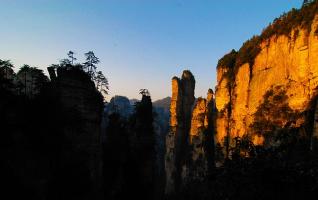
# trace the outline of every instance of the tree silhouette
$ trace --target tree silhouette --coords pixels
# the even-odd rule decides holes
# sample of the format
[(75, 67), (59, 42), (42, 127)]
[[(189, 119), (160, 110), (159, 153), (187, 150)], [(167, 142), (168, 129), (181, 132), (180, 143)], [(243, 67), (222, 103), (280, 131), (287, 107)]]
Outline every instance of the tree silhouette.
[(11, 62), (10, 60), (1, 60), (0, 58), (0, 88), (5, 90), (8, 91), (10, 90), (11, 92), (15, 90), (14, 83), (13, 84), (15, 74), (12, 68), (14, 67)]
[(84, 54), (86, 58), (84, 63), (81, 64), (79, 63), (74, 64), (74, 61), (77, 60), (74, 56), (75, 53), (72, 51), (67, 52), (68, 58), (62, 59), (59, 64), (53, 64), (49, 67), (54, 69), (62, 68), (63, 68), (67, 70), (80, 70), (84, 72), (89, 75), (90, 79), (95, 83), (96, 88), (103, 96), (108, 95), (109, 88), (109, 84), (108, 80), (101, 71), (95, 72), (97, 71), (97, 67), (96, 65), (100, 62), (98, 57), (96, 57), (93, 51), (90, 51)]
[(86, 62), (83, 63), (84, 67), (84, 69), (86, 69), (88, 73), (91, 77), (94, 77), (96, 70), (96, 64), (98, 64), (100, 62), (98, 57), (96, 57), (93, 51), (90, 51), (86, 53), (85, 52)]
[(77, 60), (74, 56), (75, 53), (73, 51), (69, 51), (68, 54), (67, 54), (70, 60), (72, 65), (73, 65), (75, 60)]
[(148, 89), (141, 89), (139, 90), (139, 94), (141, 94), (143, 96), (150, 96), (150, 91), (149, 93)]
[(68, 68), (73, 66), (74, 65), (74, 61), (78, 59), (74, 57), (74, 53), (75, 54), (73, 51), (69, 51), (67, 54), (68, 58), (63, 58), (65, 59), (60, 60), (60, 64), (58, 65), (54, 64), (50, 66), (55, 67), (57, 68), (60, 67)]
[(63, 59), (61, 60), (60, 61), (60, 65), (58, 66), (62, 67), (66, 67), (65, 68), (70, 65), (71, 65), (71, 61), (68, 59)]
[(18, 73), (17, 74), (17, 75), (21, 81), (22, 82), (22, 86), (24, 89), (24, 93), (26, 96), (27, 92), (27, 74), (30, 69), (30, 66), (26, 64), (24, 64), (20, 69)]
[(96, 76), (95, 79), (96, 88), (104, 95), (108, 95), (109, 85), (107, 78), (105, 77), (101, 71), (98, 71)]
[(22, 87), (24, 88), (24, 94), (29, 97), (33, 97), (34, 95), (39, 93), (41, 88), (42, 88), (45, 83), (48, 82), (48, 78), (44, 75), (43, 71), (35, 67), (30, 67), (30, 66), (25, 64), (25, 65), (22, 66), (18, 72), (17, 75), (18, 80), (22, 83)]
[(13, 69), (14, 67), (10, 60), (1, 60), (0, 58), (0, 69), (2, 74), (4, 74), (5, 79), (8, 79), (9, 76), (8, 76), (11, 71), (12, 75), (13, 73), (12, 67)]

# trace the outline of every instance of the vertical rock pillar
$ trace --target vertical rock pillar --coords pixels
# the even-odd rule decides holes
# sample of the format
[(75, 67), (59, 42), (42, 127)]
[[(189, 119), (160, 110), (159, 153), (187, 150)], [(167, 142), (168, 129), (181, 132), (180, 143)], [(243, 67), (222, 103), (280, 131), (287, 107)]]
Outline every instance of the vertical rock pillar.
[(190, 71), (187, 70), (183, 72), (181, 80), (175, 76), (172, 80), (172, 95), (170, 111), (171, 115), (170, 124), (171, 130), (166, 139), (166, 160), (165, 164), (166, 172), (166, 193), (171, 193), (177, 190), (181, 184), (181, 179), (182, 169), (185, 164), (187, 158), (188, 152), (188, 134), (190, 130), (192, 107), (195, 99), (194, 94), (195, 85), (195, 81), (194, 77)]
[(207, 95), (207, 99), (198, 98), (193, 110), (192, 115), (191, 127), (190, 134), (190, 138), (189, 142), (191, 147), (191, 160), (188, 164), (188, 175), (187, 179), (194, 180), (201, 180), (205, 178), (211, 171), (214, 166), (214, 136), (215, 106), (214, 95), (213, 91), (209, 88)]
[[(70, 199), (79, 197), (85, 199), (102, 199), (102, 177), (101, 132), (101, 120), (103, 108), (103, 99), (101, 95), (96, 89), (94, 84), (90, 77), (83, 71), (76, 69), (65, 69), (59, 68), (57, 71), (57, 77), (52, 77), (52, 95), (58, 105), (57, 111), (60, 119), (58, 120), (60, 124), (56, 124), (59, 128), (57, 135), (61, 136), (60, 151), (60, 155), (58, 163), (58, 171), (56, 179), (58, 188), (58, 192), (61, 199)], [(51, 70), (51, 75), (53, 74)]]
[(215, 110), (216, 110), (213, 90), (209, 89), (206, 99), (200, 97), (196, 101), (194, 96), (195, 82), (194, 78), (190, 71), (184, 71), (181, 79), (174, 77), (172, 80), (172, 96), (170, 110), (171, 114), (170, 125), (170, 132), (167, 136), (166, 141), (166, 160), (165, 164), (166, 172), (166, 194), (178, 193), (181, 189), (193, 180), (200, 181), (204, 180), (214, 166), (214, 145)]

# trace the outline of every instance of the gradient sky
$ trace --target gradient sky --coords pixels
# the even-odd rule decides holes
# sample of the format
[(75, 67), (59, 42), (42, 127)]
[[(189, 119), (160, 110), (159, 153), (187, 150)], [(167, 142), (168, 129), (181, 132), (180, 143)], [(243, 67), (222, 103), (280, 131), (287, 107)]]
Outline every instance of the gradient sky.
[(190, 69), (196, 78), (196, 95), (205, 97), (208, 88), (214, 89), (216, 82), (216, 65), (219, 58), (232, 49), (239, 49), (244, 41), (257, 34), (273, 20), (281, 14), (288, 11), (294, 7), (299, 8), (303, 0), (175, 0), (16, 0), (0, 0), (0, 59), (10, 59), (16, 67), (16, 71), (24, 63), (44, 69), (52, 63), (58, 63), (60, 59), (65, 58), (68, 51), (73, 49), (79, 61), (83, 61), (85, 52), (93, 50), (100, 59), (99, 69), (108, 77), (110, 84), (110, 96), (117, 95), (124, 95), (130, 98), (140, 98), (138, 92), (142, 88), (148, 88), (154, 100), (171, 95), (171, 78), (176, 75), (180, 76), (184, 69)]

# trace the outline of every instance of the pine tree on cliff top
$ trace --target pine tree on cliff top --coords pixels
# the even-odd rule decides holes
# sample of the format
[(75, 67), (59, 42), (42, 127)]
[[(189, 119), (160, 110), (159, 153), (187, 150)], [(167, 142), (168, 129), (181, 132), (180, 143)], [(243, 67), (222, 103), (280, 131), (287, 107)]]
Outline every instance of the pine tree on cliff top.
[(77, 60), (74, 56), (75, 53), (73, 51), (69, 51), (68, 54), (67, 54), (70, 60), (72, 65), (73, 65), (75, 60)]
[(84, 64), (84, 69), (86, 69), (90, 76), (93, 77), (94, 77), (96, 70), (96, 64), (98, 64), (100, 62), (98, 57), (96, 57), (93, 51), (90, 51), (86, 53), (85, 52), (86, 62), (82, 63)]

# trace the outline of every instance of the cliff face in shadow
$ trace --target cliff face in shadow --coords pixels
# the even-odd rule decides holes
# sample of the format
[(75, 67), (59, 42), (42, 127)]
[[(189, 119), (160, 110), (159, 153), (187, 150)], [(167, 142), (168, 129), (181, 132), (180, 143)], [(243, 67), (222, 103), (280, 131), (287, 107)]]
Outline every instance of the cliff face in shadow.
[[(73, 69), (69, 70), (58, 68), (57, 73), (57, 78), (52, 81), (50, 93), (58, 106), (58, 111), (57, 115), (59, 123), (59, 133), (65, 142), (61, 147), (60, 167), (64, 173), (61, 179), (70, 181), (70, 183), (64, 182), (66, 188), (68, 185), (87, 184), (87, 189), (87, 194), (80, 195), (84, 198), (97, 198), (101, 197), (102, 175), (102, 163), (101, 132), (101, 125), (103, 105), (103, 100), (101, 95), (95, 88), (94, 84), (86, 73), (80, 70)], [(63, 194), (68, 193), (63, 190)], [(75, 177), (78, 177), (74, 180), (71, 180)], [(74, 190), (78, 190), (76, 186)]]
[(162, 175), (159, 176), (158, 164), (157, 161), (158, 153), (155, 148), (156, 144), (156, 136), (153, 125), (153, 111), (151, 97), (143, 93), (142, 100), (137, 102), (131, 116), (127, 119), (117, 112), (110, 114), (106, 131), (104, 143), (103, 147), (104, 151), (104, 162), (108, 164), (104, 164), (104, 180), (105, 184), (104, 189), (106, 195), (105, 199), (124, 199), (129, 198), (154, 199), (156, 198), (161, 199), (162, 192), (160, 192)]
[[(15, 93), (13, 89), (8, 90), (1, 88), (1, 96), (0, 107), (4, 133), (3, 144), (5, 161), (2, 181), (6, 184), (5, 191), (13, 199), (25, 198), (32, 199), (102, 199), (101, 186), (101, 170), (102, 166), (100, 136), (100, 129), (103, 100), (90, 78), (84, 71), (59, 69), (56, 76), (54, 70), (49, 74), (54, 74), (49, 82), (43, 83), (40, 88), (36, 88), (38, 92), (33, 94), (32, 98), (24, 94)], [(13, 82), (12, 88), (16, 87)]]

